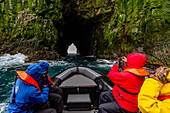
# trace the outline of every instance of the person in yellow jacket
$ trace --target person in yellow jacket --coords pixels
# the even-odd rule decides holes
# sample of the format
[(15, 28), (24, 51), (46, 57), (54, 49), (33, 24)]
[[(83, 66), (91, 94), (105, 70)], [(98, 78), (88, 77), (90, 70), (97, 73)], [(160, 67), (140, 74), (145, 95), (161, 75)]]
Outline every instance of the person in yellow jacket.
[(151, 74), (150, 77), (151, 78), (146, 79), (141, 88), (140, 92), (138, 96), (138, 106), (141, 112), (144, 113), (170, 113), (170, 73), (168, 68), (166, 67), (160, 67), (156, 69), (155, 73)]

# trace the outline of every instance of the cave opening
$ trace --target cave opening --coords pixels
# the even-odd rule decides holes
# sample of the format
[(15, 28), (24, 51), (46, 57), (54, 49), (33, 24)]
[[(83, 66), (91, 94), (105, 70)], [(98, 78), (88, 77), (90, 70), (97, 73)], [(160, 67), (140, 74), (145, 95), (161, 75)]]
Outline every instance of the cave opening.
[(69, 54), (73, 54), (77, 55), (78, 53), (78, 51), (75, 45), (74, 44), (73, 42), (68, 48), (67, 51), (68, 56)]
[(64, 22), (62, 28), (62, 36), (59, 40), (59, 54), (62, 56), (66, 56), (67, 54), (67, 50), (69, 46), (73, 43), (77, 47), (77, 51), (78, 49), (80, 55), (85, 56), (90, 55), (91, 53), (90, 47), (91, 45), (91, 37), (92, 25), (87, 22), (86, 22), (81, 18), (83, 17), (78, 16), (77, 13), (72, 10), (68, 11), (65, 10), (68, 10), (63, 8), (63, 20)]
[(67, 52), (67, 49), (73, 42), (74, 44), (77, 48), (80, 54), (81, 55), (83, 56), (90, 55), (90, 38), (91, 26), (83, 24), (82, 22), (78, 21), (76, 17), (71, 15), (70, 16), (65, 18), (65, 23), (63, 27), (63, 36), (61, 41), (60, 42), (60, 48), (62, 48), (62, 51), (61, 49), (60, 53), (62, 56), (66, 56)]

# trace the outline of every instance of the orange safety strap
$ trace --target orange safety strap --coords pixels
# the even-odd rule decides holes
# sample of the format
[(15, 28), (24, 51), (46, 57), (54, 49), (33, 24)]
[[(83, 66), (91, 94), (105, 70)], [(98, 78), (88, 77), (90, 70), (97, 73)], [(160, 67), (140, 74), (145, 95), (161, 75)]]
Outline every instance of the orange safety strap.
[(161, 100), (170, 99), (170, 95), (166, 95), (168, 96), (160, 96), (156, 99)]
[(35, 86), (41, 93), (41, 90), (38, 84), (31, 76), (26, 73), (26, 71), (17, 71), (18, 77), (18, 78), (24, 82), (24, 83)]
[(53, 82), (49, 76), (48, 77), (48, 81), (51, 82), (49, 83), (53, 85)]
[(132, 73), (139, 76), (146, 76), (151, 75), (143, 68), (138, 69), (132, 68), (128, 68), (123, 71), (126, 71)]

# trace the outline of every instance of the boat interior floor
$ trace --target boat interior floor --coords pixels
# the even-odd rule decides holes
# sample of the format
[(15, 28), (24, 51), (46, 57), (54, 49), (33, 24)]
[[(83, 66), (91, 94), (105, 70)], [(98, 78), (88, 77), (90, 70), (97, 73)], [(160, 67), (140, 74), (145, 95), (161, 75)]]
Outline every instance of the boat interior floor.
[(63, 113), (94, 113), (95, 110), (90, 110), (92, 111), (63, 111)]
[(107, 90), (110, 90), (110, 88), (108, 84), (106, 84), (104, 77), (106, 77), (89, 68), (85, 67), (72, 67), (74, 68), (70, 68), (62, 72), (53, 78), (54, 84), (55, 85), (61, 88), (63, 92), (63, 99), (64, 109), (63, 113), (93, 113), (97, 112), (97, 111), (99, 100), (100, 93)]

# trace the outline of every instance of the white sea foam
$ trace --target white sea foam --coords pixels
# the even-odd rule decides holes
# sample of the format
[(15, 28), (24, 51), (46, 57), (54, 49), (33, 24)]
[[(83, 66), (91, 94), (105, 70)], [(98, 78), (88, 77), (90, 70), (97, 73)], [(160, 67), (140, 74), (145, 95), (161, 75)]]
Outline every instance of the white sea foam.
[(48, 62), (50, 66), (62, 66), (71, 65), (69, 66), (74, 65), (74, 63), (70, 63), (66, 61), (62, 60), (58, 61), (50, 60), (39, 60), (38, 63), (42, 61), (44, 61)]
[(4, 56), (0, 56), (0, 63), (1, 61), (0, 65), (0, 69), (11, 68), (9, 67), (18, 66), (24, 64), (27, 57), (28, 56), (23, 55), (25, 54), (23, 54), (19, 53), (14, 55), (6, 54), (2, 55)]
[(97, 62), (100, 63), (109, 64), (113, 64), (115, 62), (113, 61), (112, 61), (104, 59), (97, 59), (96, 63)]
[(112, 67), (115, 63), (117, 61), (111, 61), (104, 59), (97, 59), (96, 61), (99, 67)]
[(6, 110), (8, 106), (8, 103), (0, 103), (0, 113), (6, 113)]

